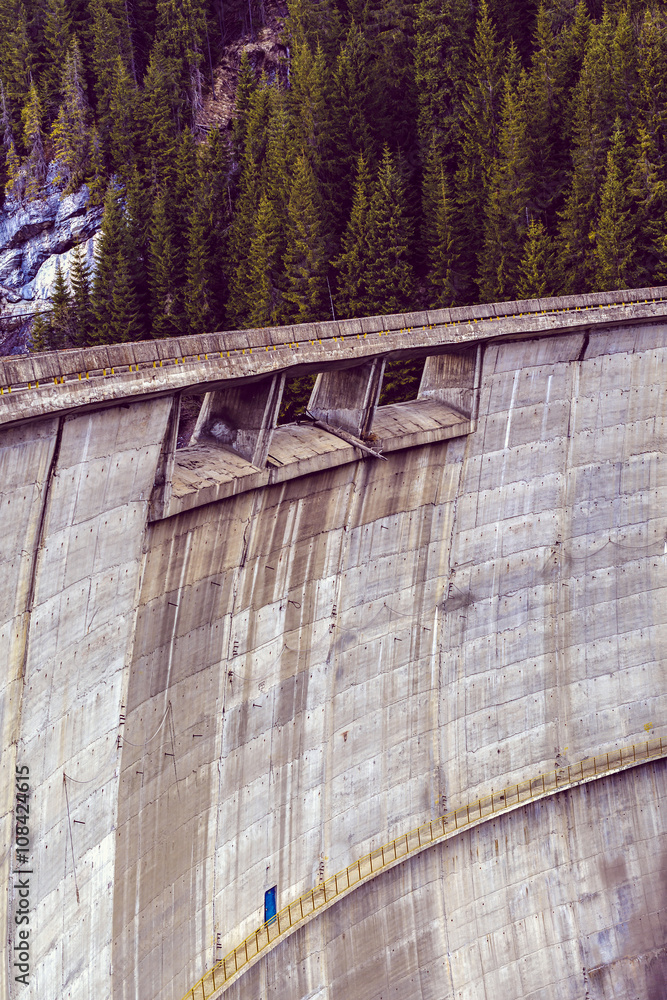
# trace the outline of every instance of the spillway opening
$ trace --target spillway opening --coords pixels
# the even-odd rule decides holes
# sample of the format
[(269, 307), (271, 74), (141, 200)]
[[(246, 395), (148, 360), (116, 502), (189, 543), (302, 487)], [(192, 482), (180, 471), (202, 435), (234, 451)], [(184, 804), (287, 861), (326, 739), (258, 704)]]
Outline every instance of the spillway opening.
[(285, 424), (293, 422), (301, 415), (305, 413), (316, 378), (315, 374), (294, 377), (286, 380), (278, 418), (278, 424)]
[(406, 361), (401, 360), (388, 362), (385, 369), (379, 401), (379, 405), (411, 401), (417, 399), (425, 362), (425, 357)]
[(195, 427), (204, 398), (205, 394), (182, 395), (180, 403), (179, 424), (177, 438), (177, 449), (185, 448), (189, 445), (190, 439)]

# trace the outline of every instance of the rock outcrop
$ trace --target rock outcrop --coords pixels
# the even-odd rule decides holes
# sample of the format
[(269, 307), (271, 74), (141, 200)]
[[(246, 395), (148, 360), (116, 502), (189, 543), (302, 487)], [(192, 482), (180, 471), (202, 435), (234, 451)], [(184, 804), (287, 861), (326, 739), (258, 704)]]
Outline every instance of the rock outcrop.
[(25, 352), (31, 317), (45, 306), (52, 288), (58, 261), (65, 275), (69, 274), (72, 250), (76, 244), (82, 244), (86, 256), (92, 261), (95, 234), (99, 231), (102, 215), (102, 206), (89, 207), (89, 190), (84, 184), (77, 192), (64, 196), (58, 192), (48, 193), (44, 198), (25, 203), (8, 199), (0, 213), (0, 354)]

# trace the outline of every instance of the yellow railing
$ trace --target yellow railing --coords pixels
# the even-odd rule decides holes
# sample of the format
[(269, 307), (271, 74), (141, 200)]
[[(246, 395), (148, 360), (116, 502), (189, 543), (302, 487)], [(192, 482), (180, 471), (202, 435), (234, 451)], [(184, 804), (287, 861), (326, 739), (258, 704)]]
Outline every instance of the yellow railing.
[(318, 885), (284, 907), (272, 919), (255, 930), (237, 947), (217, 963), (186, 993), (183, 1000), (208, 1000), (257, 955), (280, 937), (299, 925), (313, 913), (389, 866), (433, 843), (498, 814), (505, 812), (533, 799), (552, 794), (580, 781), (667, 754), (667, 742), (661, 737), (587, 758), (572, 765), (564, 766), (491, 793), (420, 826), (368, 854)]

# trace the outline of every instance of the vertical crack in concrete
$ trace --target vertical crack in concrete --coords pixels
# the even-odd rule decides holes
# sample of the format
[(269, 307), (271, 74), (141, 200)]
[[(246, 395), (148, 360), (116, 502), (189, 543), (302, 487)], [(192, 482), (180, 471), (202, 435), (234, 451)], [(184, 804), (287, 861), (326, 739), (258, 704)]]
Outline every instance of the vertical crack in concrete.
[[(24, 615), (24, 644), (19, 677), (24, 682), (26, 666), (28, 657), (30, 625), (34, 602), (39, 554), (43, 546), (46, 517), (52, 482), (55, 475), (59, 458), (64, 420), (59, 418), (54, 447), (48, 471), (44, 481), (42, 502), (33, 550), (33, 555), (28, 590)], [(21, 691), (24, 687), (22, 682)]]

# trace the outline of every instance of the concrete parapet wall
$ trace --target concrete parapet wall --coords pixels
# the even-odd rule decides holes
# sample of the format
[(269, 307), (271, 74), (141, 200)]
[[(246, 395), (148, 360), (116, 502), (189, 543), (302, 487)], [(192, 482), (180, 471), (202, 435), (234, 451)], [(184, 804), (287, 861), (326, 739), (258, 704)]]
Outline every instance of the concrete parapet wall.
[[(355, 460), (351, 445), (343, 463), (252, 488), (236, 494), (210, 493), (201, 504), (164, 498), (177, 389), (164, 375), (163, 394), (145, 400), (97, 398), (98, 409), (2, 429), (0, 459), (7, 472), (0, 523), (14, 593), (3, 604), (12, 665), (1, 683), (3, 758), (30, 764), (34, 792), (33, 857), (41, 878), (35, 883), (33, 977), (22, 998), (179, 999), (207, 967), (262, 921), (264, 890), (277, 885), (279, 905), (371, 849), (451, 806), (587, 754), (633, 742), (667, 717), (664, 676), (667, 636), (665, 325), (633, 316), (629, 326), (583, 326), (531, 339), (484, 342), (462, 364), (462, 410), (476, 405), (476, 422), (457, 416), (449, 439), (388, 452), (386, 462)], [(441, 915), (441, 884), (459, 896), (447, 917), (461, 936), (477, 899), (498, 911), (498, 927), (509, 925), (524, 891), (527, 854), (514, 858), (516, 880), (499, 887), (491, 860), (469, 877), (417, 858), (387, 881), (414, 911), (410, 935), (425, 941), (424, 974), (412, 979), (386, 973), (386, 948), (376, 960), (387, 985), (412, 983), (408, 998), (444, 997), (454, 981), (442, 943), (426, 944)], [(459, 937), (458, 980), (465, 1000), (499, 989), (510, 958), (479, 964), (487, 931), (477, 924), (475, 943)], [(320, 989), (313, 964), (345, 930), (344, 906), (282, 946), (288, 963), (297, 963), (304, 938), (311, 995)], [(368, 938), (346, 955), (348, 995), (376, 951), (389, 906), (368, 886)], [(573, 871), (597, 893), (596, 870), (580, 866), (574, 837), (570, 857), (553, 854), (553, 889), (572, 901)], [(568, 996), (572, 953), (563, 943), (563, 963), (550, 951), (544, 967), (566, 970), (544, 985)], [(565, 830), (562, 804), (531, 813), (524, 841), (532, 843), (532, 823)], [(613, 805), (601, 792), (577, 792), (589, 813), (600, 828)], [(619, 951), (602, 954), (589, 968), (620, 961), (610, 982), (640, 982)], [(1, 798), (4, 830), (11, 826), (12, 782)], [(450, 404), (459, 368), (442, 365)], [(501, 835), (522, 844), (518, 812)], [(619, 893), (628, 880), (611, 865), (608, 886)], [(390, 922), (398, 954), (404, 955), (402, 923)], [(26, 539), (20, 560), (10, 533), (20, 525)], [(591, 905), (589, 938), (618, 923), (596, 923)], [(629, 777), (605, 785), (627, 798)], [(424, 393), (437, 400), (437, 365)], [(636, 959), (650, 983), (648, 950)]]

